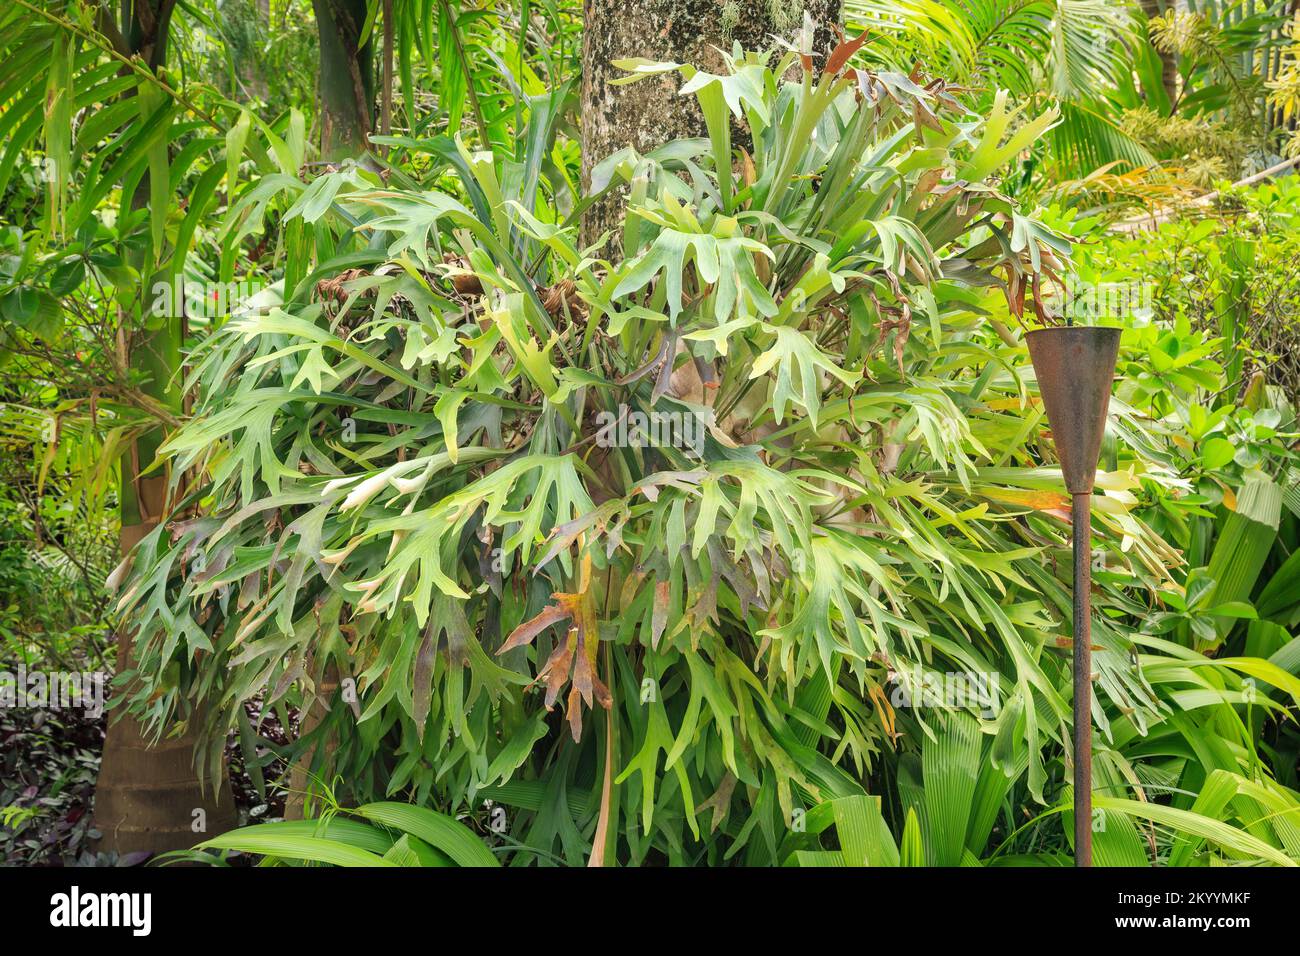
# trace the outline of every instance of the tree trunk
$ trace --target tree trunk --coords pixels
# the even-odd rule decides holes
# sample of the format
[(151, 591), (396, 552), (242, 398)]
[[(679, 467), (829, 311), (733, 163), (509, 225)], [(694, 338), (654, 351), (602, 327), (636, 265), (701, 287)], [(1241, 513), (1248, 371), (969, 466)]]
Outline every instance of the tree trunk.
[[(236, 95), (240, 92), (265, 102), (269, 99), (268, 77), (265, 75), (262, 57), (256, 48), (250, 49), (244, 46), (243, 53), (235, 63), (239, 81), (231, 95)], [(255, 37), (265, 37), (271, 29), (269, 0), (245, 0), (248, 9), (239, 11), (239, 16), (246, 19), (244, 28)]]
[[(337, 739), (331, 733), (321, 742), (323, 779), (313, 773), (312, 766), (316, 761), (317, 745), (312, 745), (299, 758), (291, 770), (285, 804), (284, 820), (301, 820), (307, 816), (308, 798), (313, 797), (311, 809), (315, 809), (315, 800), (322, 792), (321, 784), (329, 785), (329, 765), (337, 748)], [(316, 732), (325, 718), (339, 688), (340, 679), (337, 667), (331, 662), (325, 668), (317, 683), (316, 694), (310, 705), (301, 716), (297, 736), (301, 738)], [(309, 660), (309, 671), (316, 672), (314, 653)]]
[[(96, 788), (94, 826), (102, 835), (97, 848), (123, 855), (139, 852), (154, 854), (190, 847), (212, 835), (234, 828), (236, 821), (230, 784), (223, 771), (218, 791), (201, 786), (193, 761), (198, 740), (195, 720), (191, 720), (185, 733), (177, 737), (165, 737), (152, 747), (144, 727), (132, 716), (124, 713), (109, 724)], [(145, 515), (137, 523), (123, 523), (119, 546), (124, 557), (156, 524), (165, 502), (165, 478), (138, 479), (138, 506)], [(126, 626), (120, 627), (117, 643), (117, 666), (120, 670), (131, 666), (131, 632)], [(128, 470), (124, 460), (124, 489)]]
[[(135, 718), (124, 714), (109, 721), (95, 797), (95, 827), (102, 834), (97, 848), (122, 854), (138, 852), (157, 853), (186, 848), (234, 824), (233, 797), (224, 772), (217, 792), (205, 792), (196, 773), (194, 758), (197, 718), (189, 720), (185, 734), (165, 738), (154, 747)], [(140, 476), (154, 458), (164, 436), (161, 425), (138, 438), (121, 458), (119, 547), (123, 557), (162, 519), (166, 503), (166, 478)], [(155, 328), (141, 330), (130, 337), (129, 363), (145, 379), (142, 389), (169, 409), (179, 412), (182, 403), (175, 381), (180, 364), (181, 329), (179, 317), (168, 317)], [(167, 28), (175, 0), (136, 0), (126, 37), (131, 49), (156, 71), (166, 63)], [(131, 668), (131, 632), (125, 625), (119, 629), (116, 665), (119, 671)], [(133, 197), (132, 208), (142, 208), (148, 201), (149, 187), (147, 175)], [(139, 255), (133, 266), (151, 268)]]
[[(233, 797), (224, 769), (215, 793), (200, 781), (194, 760), (201, 714), (193, 715), (180, 736), (166, 736), (155, 745), (135, 717), (124, 713), (109, 722), (95, 797), (95, 827), (102, 834), (98, 849), (125, 854), (137, 852), (157, 853), (187, 848), (235, 825)], [(163, 519), (166, 507), (166, 477), (140, 477), (154, 458), (163, 436), (161, 427), (139, 438), (122, 458), (120, 551), (123, 557)], [(171, 409), (179, 410), (180, 397), (172, 379), (180, 363), (179, 321), (169, 319), (158, 329), (135, 336), (130, 350), (132, 366), (148, 378), (142, 389)], [(116, 665), (119, 671), (132, 668), (132, 634), (128, 626), (119, 627)]]
[(312, 0), (319, 32), (321, 117), (321, 156), (325, 161), (356, 157), (368, 148), (368, 136), (374, 129), (374, 70), (371, 40), (362, 45), (358, 41), (367, 16), (367, 0)]
[[(674, 138), (706, 135), (703, 119), (690, 98), (677, 97), (680, 76), (673, 72), (623, 87), (610, 84), (624, 73), (612, 65), (613, 61), (634, 57), (689, 63), (711, 72), (723, 72), (718, 47), (730, 51), (733, 41), (750, 51), (774, 48), (774, 35), (790, 41), (801, 27), (805, 11), (818, 26), (813, 49), (818, 61), (824, 59), (840, 14), (840, 0), (627, 0), (584, 0), (583, 77), (581, 95), (582, 117), (582, 177), (584, 190), (590, 186), (591, 169), (608, 155), (628, 145), (643, 153)], [(583, 219), (582, 238), (588, 244), (616, 224), (620, 216), (623, 198), (612, 194), (590, 208)]]
[[(1154, 50), (1161, 63), (1161, 81), (1164, 93), (1168, 100), (1171, 112), (1175, 111), (1178, 100), (1178, 71), (1176, 54)], [(1144, 16), (1148, 22), (1161, 15), (1163, 11), (1170, 4), (1165, 0), (1140, 0), (1140, 7)]]

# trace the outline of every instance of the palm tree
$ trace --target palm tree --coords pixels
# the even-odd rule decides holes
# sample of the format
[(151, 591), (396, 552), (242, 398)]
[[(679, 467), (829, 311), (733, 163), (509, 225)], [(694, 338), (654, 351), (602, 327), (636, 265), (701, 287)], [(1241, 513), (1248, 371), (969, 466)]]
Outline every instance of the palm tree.
[(1051, 154), (1068, 175), (1083, 175), (1104, 164), (1119, 161), (1135, 168), (1155, 162), (1149, 151), (1122, 128), (1107, 94), (1129, 62), (1126, 44), (1134, 38), (1134, 17), (1125, 5), (1102, 0), (844, 0), (845, 22), (870, 29), (878, 39), (866, 52), (907, 71), (917, 62), (953, 81), (983, 89), (989, 95), (1001, 88), (1026, 101), (1048, 96), (1059, 103), (1060, 123), (1047, 134)]

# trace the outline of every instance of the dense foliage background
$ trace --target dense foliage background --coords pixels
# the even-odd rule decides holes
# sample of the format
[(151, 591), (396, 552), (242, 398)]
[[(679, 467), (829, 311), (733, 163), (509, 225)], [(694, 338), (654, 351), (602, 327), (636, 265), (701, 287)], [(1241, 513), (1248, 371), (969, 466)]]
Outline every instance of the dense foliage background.
[[(736, 10), (692, 28), (713, 42), (694, 63), (631, 47), (595, 69), (591, 4), (334, 0), (191, 4), (21, 0), (0, 15), (0, 421), (0, 664), (10, 671), (118, 671), (103, 771), (95, 788), (104, 722), (76, 709), (4, 709), (0, 846), (13, 862), (122, 863), (205, 840), (205, 858), (349, 864), (1068, 865), (1071, 860), (1069, 509), (1022, 331), (1064, 320), (1125, 328), (1092, 519), (1096, 852), (1101, 865), (1293, 864), (1300, 861), (1300, 588), (1296, 333), (1295, 41), (1290, 5), (1209, 0), (1180, 9), (1097, 0), (845, 0), (838, 34), (802, 4), (766, 5), (765, 50), (740, 46)], [(204, 791), (140, 808), (119, 781), (155, 773), (129, 741), (151, 740)], [(583, 108), (617, 96), (673, 103), (674, 125)]]

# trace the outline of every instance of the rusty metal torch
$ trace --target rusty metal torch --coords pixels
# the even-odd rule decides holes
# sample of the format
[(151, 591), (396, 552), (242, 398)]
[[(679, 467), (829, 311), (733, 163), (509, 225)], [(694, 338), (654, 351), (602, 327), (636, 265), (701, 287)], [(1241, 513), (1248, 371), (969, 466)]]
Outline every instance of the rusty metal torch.
[(1087, 867), (1092, 865), (1091, 778), (1091, 604), (1090, 545), (1091, 499), (1106, 421), (1121, 332), (1118, 328), (1063, 326), (1028, 331), (1026, 339), (1066, 485), (1072, 497), (1073, 591), (1073, 678), (1075, 866)]

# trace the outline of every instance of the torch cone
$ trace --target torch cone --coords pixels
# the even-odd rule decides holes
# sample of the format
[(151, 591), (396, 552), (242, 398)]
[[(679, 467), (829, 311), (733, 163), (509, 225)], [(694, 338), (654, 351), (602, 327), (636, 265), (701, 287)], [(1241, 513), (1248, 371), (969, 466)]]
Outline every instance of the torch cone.
[(1091, 776), (1091, 658), (1090, 597), (1091, 583), (1089, 555), (1091, 499), (1107, 415), (1121, 332), (1118, 328), (1068, 326), (1039, 329), (1027, 333), (1026, 339), (1066, 485), (1072, 497), (1073, 589), (1073, 681), (1075, 866), (1088, 867), (1092, 865)]

